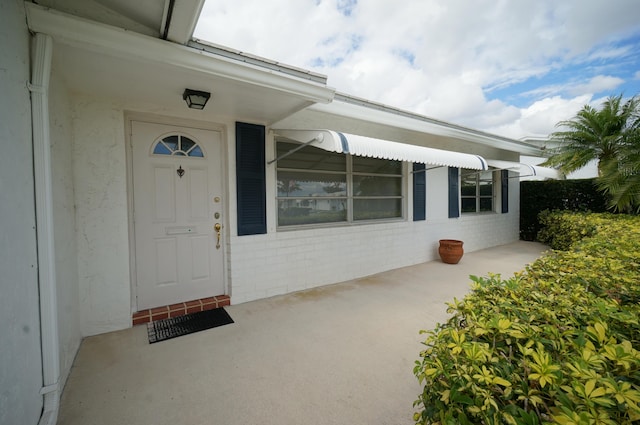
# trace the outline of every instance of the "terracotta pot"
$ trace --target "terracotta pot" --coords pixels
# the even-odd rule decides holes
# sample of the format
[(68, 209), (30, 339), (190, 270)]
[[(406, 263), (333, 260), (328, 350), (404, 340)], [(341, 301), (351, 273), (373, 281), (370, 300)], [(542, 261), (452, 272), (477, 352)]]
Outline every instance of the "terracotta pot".
[(439, 249), (438, 251), (441, 258), (444, 263), (453, 264), (457, 264), (460, 260), (464, 253), (463, 246), (463, 242), (459, 240), (445, 239), (441, 239), (439, 242)]

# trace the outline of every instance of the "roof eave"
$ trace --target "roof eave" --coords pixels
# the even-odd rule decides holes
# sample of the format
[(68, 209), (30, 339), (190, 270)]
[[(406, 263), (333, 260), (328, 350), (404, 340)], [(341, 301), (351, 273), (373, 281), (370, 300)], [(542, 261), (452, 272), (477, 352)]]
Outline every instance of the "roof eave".
[(340, 93), (336, 93), (335, 97), (332, 103), (325, 105), (312, 105), (308, 109), (331, 114), (336, 114), (350, 118), (382, 124), (407, 130), (414, 131), (448, 137), (515, 152), (525, 155), (541, 156), (542, 152), (540, 148), (520, 141), (476, 130), (437, 120), (421, 115), (378, 103)]
[(182, 45), (173, 43), (103, 24), (39, 6), (32, 3), (25, 3), (29, 29), (34, 32), (38, 32), (50, 35), (58, 42), (119, 57), (133, 58), (151, 63), (163, 63), (190, 70), (276, 90), (303, 98), (311, 102), (327, 103), (332, 101), (335, 90), (325, 85), (251, 64), (241, 62)]

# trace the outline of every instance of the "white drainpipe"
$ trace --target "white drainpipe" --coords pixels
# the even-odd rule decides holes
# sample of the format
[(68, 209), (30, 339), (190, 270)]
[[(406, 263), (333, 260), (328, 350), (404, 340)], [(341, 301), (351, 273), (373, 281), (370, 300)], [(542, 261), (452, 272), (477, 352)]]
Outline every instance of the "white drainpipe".
[(43, 396), (43, 412), (38, 425), (54, 425), (57, 421), (60, 396), (59, 340), (58, 335), (56, 280), (53, 221), (52, 181), (49, 123), (48, 93), (51, 68), (52, 46), (52, 38), (47, 34), (36, 33), (34, 37), (31, 84), (28, 85), (31, 92), (32, 126), (35, 190), (37, 234), (38, 271), (40, 301), (40, 320), (43, 375), (43, 386), (40, 392)]

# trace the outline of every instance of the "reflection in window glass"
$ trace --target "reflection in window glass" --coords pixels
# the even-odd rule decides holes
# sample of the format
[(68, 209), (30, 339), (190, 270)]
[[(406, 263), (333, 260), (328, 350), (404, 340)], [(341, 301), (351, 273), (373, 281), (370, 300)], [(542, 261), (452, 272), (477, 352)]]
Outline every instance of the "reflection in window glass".
[(480, 211), (483, 212), (489, 212), (493, 211), (493, 203), (491, 198), (480, 198), (479, 202), (480, 204)]
[(156, 155), (184, 156), (195, 157), (205, 157), (201, 148), (197, 143), (187, 137), (178, 135), (172, 135), (166, 137), (161, 140), (157, 141), (152, 152)]
[(391, 218), (395, 218), (402, 217), (402, 201), (399, 197), (395, 199), (354, 199), (354, 209), (353, 216), (354, 220), (367, 220)]
[(155, 147), (153, 153), (153, 154), (160, 155), (171, 155), (172, 151), (163, 143), (162, 142), (158, 142)]
[(291, 171), (278, 171), (277, 188), (279, 197), (326, 197), (347, 196), (346, 179), (345, 174), (336, 174), (310, 173)]
[(461, 209), (462, 213), (490, 212), (494, 210), (494, 197), (493, 170), (479, 172), (474, 170), (469, 170), (461, 169)]
[(181, 137), (180, 149), (184, 152), (186, 153), (196, 145), (196, 143), (190, 139), (185, 137)]
[(347, 220), (347, 199), (294, 199), (278, 200), (278, 225), (280, 226), (343, 222)]
[(277, 161), (277, 182), (278, 226), (284, 226), (347, 222), (368, 220), (402, 218), (403, 210), (402, 183), (403, 185), (402, 162), (352, 156), (330, 152), (311, 146), (302, 147), (297, 143), (278, 141), (276, 145), (277, 157), (287, 155)]
[[(279, 160), (277, 166), (281, 169), (287, 168), (305, 170), (319, 170), (345, 172), (346, 166), (345, 155), (332, 152), (328, 152), (313, 146), (307, 146)], [(301, 146), (300, 144), (283, 142), (277, 142), (277, 158)]]
[(402, 181), (401, 177), (390, 177), (368, 176), (353, 175), (354, 196), (399, 196), (401, 193), (401, 187)]
[(175, 135), (165, 137), (162, 141), (171, 151), (175, 151), (179, 149), (179, 136)]
[(476, 199), (475, 197), (471, 198), (467, 198), (463, 197), (462, 200), (461, 205), (461, 209), (462, 213), (476, 212)]
[(204, 157), (203, 153), (200, 147), (199, 146), (195, 146), (189, 153), (189, 156), (196, 157)]

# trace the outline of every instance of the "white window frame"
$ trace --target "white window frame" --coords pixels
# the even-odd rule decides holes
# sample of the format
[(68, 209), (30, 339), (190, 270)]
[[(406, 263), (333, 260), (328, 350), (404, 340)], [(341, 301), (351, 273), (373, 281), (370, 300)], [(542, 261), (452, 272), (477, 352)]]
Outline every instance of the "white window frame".
[[(472, 214), (480, 214), (495, 213), (497, 210), (497, 205), (498, 201), (497, 196), (497, 189), (500, 185), (500, 181), (497, 176), (498, 174), (495, 169), (489, 167), (489, 170), (484, 171), (480, 171), (465, 169), (461, 169), (460, 176), (460, 213), (465, 215)], [(464, 192), (464, 187), (465, 175), (475, 175), (475, 196), (465, 195)], [(487, 173), (491, 173), (491, 195), (481, 195), (481, 181), (489, 181), (489, 179), (483, 179), (483, 175), (487, 175)], [(464, 206), (464, 199), (471, 199), (475, 199), (475, 211), (465, 211)], [(481, 199), (491, 199), (491, 210), (481, 210)]]
[[(400, 163), (400, 174), (390, 174), (358, 172), (353, 172), (353, 160), (355, 156), (348, 154), (343, 154), (345, 162), (345, 171), (332, 171), (286, 168), (281, 168), (276, 161), (275, 177), (276, 211), (276, 222), (277, 230), (293, 230), (303, 228), (323, 228), (378, 223), (402, 221), (406, 220), (407, 212), (407, 192), (406, 184), (408, 172), (407, 171), (407, 162), (395, 161)], [(346, 196), (315, 198), (315, 200), (344, 199), (346, 202), (346, 219), (342, 221), (301, 224), (280, 224), (278, 215), (279, 205), (279, 201), (283, 200), (298, 199), (303, 199), (314, 200), (314, 198), (306, 197), (282, 197), (278, 196), (278, 171), (301, 172), (335, 174), (345, 175), (346, 189)], [(358, 197), (354, 195), (354, 189), (353, 176), (368, 176), (400, 178), (400, 194), (396, 196), (366, 196)], [(400, 216), (394, 217), (367, 219), (354, 219), (354, 200), (361, 199), (400, 199)], [(275, 139), (274, 147), (277, 154), (277, 146), (278, 142), (284, 142), (294, 144), (299, 144), (297, 142), (286, 139), (280, 139)], [(384, 159), (378, 159), (381, 161), (389, 161)]]

